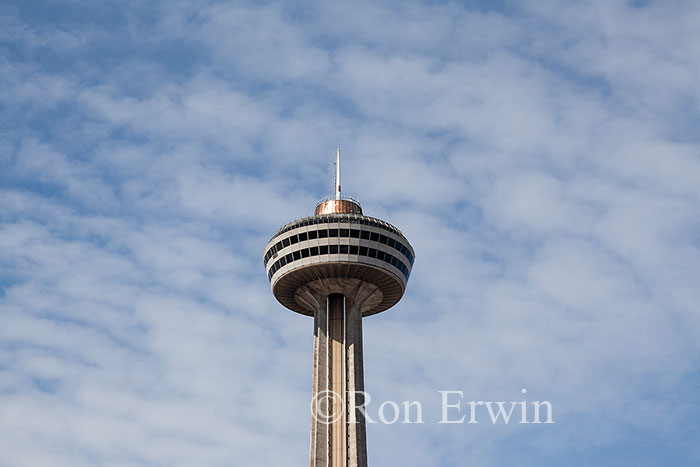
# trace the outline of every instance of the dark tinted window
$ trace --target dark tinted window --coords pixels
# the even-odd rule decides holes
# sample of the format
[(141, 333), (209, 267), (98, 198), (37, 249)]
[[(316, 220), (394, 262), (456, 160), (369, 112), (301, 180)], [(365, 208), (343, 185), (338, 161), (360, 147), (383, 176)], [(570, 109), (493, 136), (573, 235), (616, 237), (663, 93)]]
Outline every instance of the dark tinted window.
[(289, 240), (289, 238), (286, 238), (282, 240), (282, 243), (283, 247), (286, 247), (290, 245)]
[(303, 232), (298, 234), (299, 241), (306, 241), (307, 239), (307, 233), (305, 232)]
[(377, 250), (376, 258), (382, 260), (384, 259), (384, 252), (380, 251), (382, 250)]
[(358, 253), (358, 246), (356, 245), (350, 245), (349, 249), (349, 253), (355, 255), (359, 254)]
[(368, 255), (368, 248), (363, 246), (362, 245), (359, 249), (359, 255), (366, 256)]
[(282, 266), (286, 265), (286, 258), (284, 257), (283, 256), (280, 260), (280, 267), (282, 267)]
[(348, 245), (340, 245), (339, 248), (339, 253), (344, 254), (348, 254)]
[(395, 242), (394, 239), (390, 238), (388, 238), (387, 242), (388, 246), (393, 247), (395, 246)]
[(290, 243), (292, 244), (296, 244), (298, 241), (298, 239), (296, 235), (294, 235), (290, 237)]
[(309, 255), (309, 250), (310, 249), (306, 248), (302, 250), (301, 251), (301, 257), (303, 258), (307, 258)]
[(308, 238), (311, 239), (316, 239), (317, 237), (317, 231), (313, 230), (315, 231), (309, 231), (308, 234)]
[(392, 265), (398, 267), (398, 261), (396, 257), (392, 257), (391, 262)]
[(324, 238), (328, 237), (328, 230), (324, 229), (318, 231), (319, 237), (320, 238)]
[(368, 256), (371, 257), (376, 257), (377, 250), (372, 248), (369, 248), (368, 251)]
[(386, 244), (388, 239), (385, 235), (381, 235), (380, 233), (379, 239), (380, 243)]
[(299, 260), (301, 258), (301, 254), (300, 251), (297, 251), (293, 252), (293, 259), (295, 260)]
[(360, 234), (360, 231), (356, 229), (351, 229), (350, 232), (350, 237), (355, 238), (359, 238)]
[(293, 255), (290, 253), (285, 256), (287, 264), (288, 263), (289, 263), (293, 261)]
[(280, 242), (279, 240), (275, 246), (277, 252), (278, 251), (282, 249), (283, 247), (281, 240)]
[(319, 247), (319, 251), (321, 255), (328, 254), (328, 246), (326, 245)]
[(372, 232), (370, 236), (370, 239), (373, 241), (378, 241), (379, 239), (379, 234)]
[(340, 229), (340, 237), (349, 237), (349, 229)]
[(364, 239), (369, 240), (370, 238), (370, 232), (368, 231), (362, 231), (361, 234), (361, 238)]
[(333, 254), (337, 254), (338, 252), (338, 245), (330, 245), (330, 253)]
[(328, 236), (331, 237), (337, 237), (338, 235), (338, 229), (329, 229), (328, 232)]
[(310, 250), (310, 254), (311, 256), (315, 256), (319, 254), (319, 250), (318, 247), (311, 247)]

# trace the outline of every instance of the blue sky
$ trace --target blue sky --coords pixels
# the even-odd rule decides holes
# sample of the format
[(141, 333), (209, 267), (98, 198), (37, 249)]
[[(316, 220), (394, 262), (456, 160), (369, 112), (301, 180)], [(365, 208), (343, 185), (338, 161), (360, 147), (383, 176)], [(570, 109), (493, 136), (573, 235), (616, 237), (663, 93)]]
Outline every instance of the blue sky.
[[(405, 297), (395, 308), (365, 320), (365, 378), (373, 400), (422, 400), (427, 424), (368, 426), (369, 462), (385, 466), (616, 466), (699, 465), (700, 303), (700, 133), (700, 5), (692, 1), (356, 2), (50, 1), (3, 2), (0, 16), (0, 466), (296, 466), (308, 463), (313, 322), (282, 308), (273, 299), (261, 261), (262, 249), (278, 226), (311, 213), (316, 201), (332, 192), (333, 149), (343, 148), (343, 193), (362, 199), (365, 213), (395, 223), (411, 241), (418, 255)], [(440, 390), (464, 391), (464, 400), (519, 401), (527, 387), (527, 399), (553, 402), (555, 425), (440, 425)]]

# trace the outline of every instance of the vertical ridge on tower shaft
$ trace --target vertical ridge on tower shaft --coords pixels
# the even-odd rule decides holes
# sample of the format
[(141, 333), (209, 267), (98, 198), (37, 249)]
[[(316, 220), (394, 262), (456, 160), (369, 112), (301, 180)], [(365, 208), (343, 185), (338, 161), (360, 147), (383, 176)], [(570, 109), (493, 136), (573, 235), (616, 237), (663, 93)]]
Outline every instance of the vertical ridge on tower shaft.
[[(345, 347), (346, 343), (345, 298), (342, 294), (330, 294), (328, 298), (328, 326), (329, 348), (329, 387), (333, 394), (332, 405), (330, 412), (331, 416), (330, 433), (331, 467), (346, 467), (345, 461), (347, 456), (346, 447), (346, 436), (345, 427), (347, 420), (344, 402), (347, 398), (346, 385), (346, 360)], [(339, 398), (334, 396), (339, 394)]]

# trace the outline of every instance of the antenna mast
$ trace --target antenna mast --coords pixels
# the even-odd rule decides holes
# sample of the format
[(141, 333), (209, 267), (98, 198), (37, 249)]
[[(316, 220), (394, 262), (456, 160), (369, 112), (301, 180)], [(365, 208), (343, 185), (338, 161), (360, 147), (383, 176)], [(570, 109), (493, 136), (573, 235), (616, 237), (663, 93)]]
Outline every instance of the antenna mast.
[(335, 167), (336, 165), (335, 178), (335, 199), (340, 201), (341, 197), (341, 193), (340, 170), (340, 150), (338, 147), (336, 150), (336, 160)]
[(341, 182), (340, 159), (340, 148), (337, 148), (335, 154), (336, 158), (335, 163), (335, 176), (333, 193), (320, 201), (316, 206), (314, 211), (314, 215), (329, 214), (355, 214), (362, 215), (362, 209), (359, 201), (353, 199), (348, 197), (344, 199), (341, 195)]

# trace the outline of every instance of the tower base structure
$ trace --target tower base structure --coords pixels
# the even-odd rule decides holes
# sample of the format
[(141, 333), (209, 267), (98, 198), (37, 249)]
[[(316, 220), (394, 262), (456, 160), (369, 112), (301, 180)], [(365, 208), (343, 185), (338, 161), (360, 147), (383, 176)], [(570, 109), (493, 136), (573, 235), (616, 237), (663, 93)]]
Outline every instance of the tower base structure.
[(314, 341), (310, 467), (367, 467), (366, 428), (363, 412), (356, 408), (364, 406), (364, 390), (362, 332), (362, 311), (372, 307), (382, 300), (380, 289), (373, 284), (356, 279), (326, 278), (311, 282), (298, 289), (296, 298), (314, 311)]

